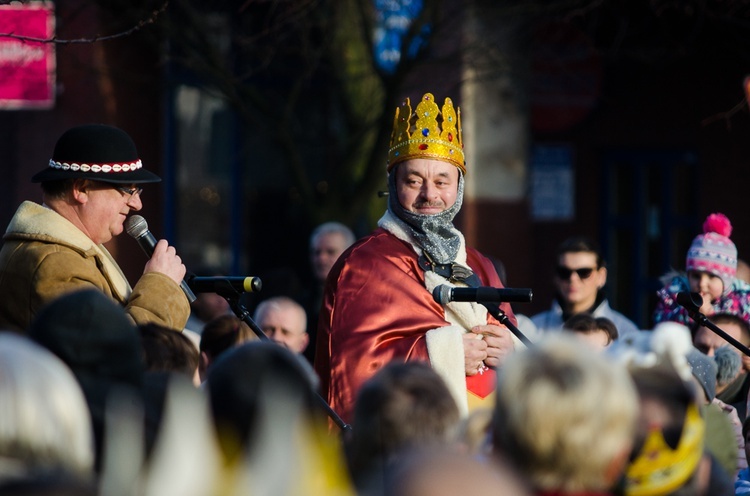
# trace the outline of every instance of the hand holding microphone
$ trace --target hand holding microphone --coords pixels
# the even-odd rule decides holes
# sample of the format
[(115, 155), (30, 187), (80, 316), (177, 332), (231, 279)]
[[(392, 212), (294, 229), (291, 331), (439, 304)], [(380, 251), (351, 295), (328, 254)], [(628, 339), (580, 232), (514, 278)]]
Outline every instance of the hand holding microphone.
[(137, 241), (146, 254), (151, 258), (144, 267), (144, 273), (155, 272), (163, 273), (179, 284), (191, 304), (197, 297), (184, 280), (186, 269), (180, 258), (176, 253), (176, 249), (168, 244), (166, 240), (157, 241), (148, 228), (148, 224), (141, 215), (133, 215), (126, 220), (125, 225), (126, 232)]
[(145, 265), (144, 269), (144, 273), (153, 272), (159, 272), (166, 275), (179, 284), (185, 277), (187, 270), (181, 259), (176, 253), (175, 247), (169, 245), (165, 239), (161, 239), (156, 244), (149, 260)]

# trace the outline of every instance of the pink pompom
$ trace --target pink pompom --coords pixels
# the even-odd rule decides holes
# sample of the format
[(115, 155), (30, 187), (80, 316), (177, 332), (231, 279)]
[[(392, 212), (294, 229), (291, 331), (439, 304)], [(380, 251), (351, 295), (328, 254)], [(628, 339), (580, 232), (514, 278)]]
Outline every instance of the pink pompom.
[(709, 215), (703, 225), (703, 229), (704, 233), (709, 233), (713, 232), (726, 237), (729, 237), (732, 231), (732, 226), (728, 218), (724, 214), (718, 213), (714, 213)]

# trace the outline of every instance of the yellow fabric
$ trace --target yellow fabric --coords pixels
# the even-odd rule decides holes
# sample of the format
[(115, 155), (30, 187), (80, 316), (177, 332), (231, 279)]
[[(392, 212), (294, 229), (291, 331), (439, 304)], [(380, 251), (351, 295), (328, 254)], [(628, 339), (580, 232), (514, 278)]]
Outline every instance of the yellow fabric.
[(494, 409), (495, 404), (496, 400), (496, 392), (493, 392), (483, 398), (475, 394), (470, 391), (467, 391), (467, 398), (469, 413), (481, 409)]
[(654, 429), (649, 433), (638, 456), (630, 465), (626, 471), (626, 496), (657, 496), (671, 493), (683, 485), (695, 471), (703, 454), (705, 424), (696, 405), (692, 404), (688, 407), (682, 433), (678, 446), (673, 450), (667, 445), (660, 429)]

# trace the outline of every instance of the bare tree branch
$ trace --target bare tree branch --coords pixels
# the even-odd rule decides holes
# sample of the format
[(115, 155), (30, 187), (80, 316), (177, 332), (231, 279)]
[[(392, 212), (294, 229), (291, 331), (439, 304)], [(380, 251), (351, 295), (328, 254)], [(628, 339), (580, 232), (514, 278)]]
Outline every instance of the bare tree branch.
[(165, 0), (162, 6), (158, 9), (153, 11), (149, 17), (140, 21), (133, 27), (125, 31), (110, 35), (102, 36), (97, 35), (92, 38), (83, 38), (67, 40), (55, 37), (49, 38), (40, 38), (17, 35), (13, 33), (0, 33), (0, 38), (10, 38), (28, 42), (51, 43), (59, 44), (63, 45), (68, 44), (74, 44), (91, 43), (111, 40), (128, 36), (140, 30), (147, 25), (154, 23), (160, 14), (165, 12), (169, 4), (169, 0)]
[(720, 120), (724, 120), (726, 125), (727, 129), (731, 129), (731, 117), (738, 112), (747, 106), (748, 104), (747, 100), (744, 97), (741, 101), (736, 104), (733, 108), (729, 110), (724, 112), (718, 113), (703, 120), (701, 123), (702, 126), (706, 126), (712, 123)]

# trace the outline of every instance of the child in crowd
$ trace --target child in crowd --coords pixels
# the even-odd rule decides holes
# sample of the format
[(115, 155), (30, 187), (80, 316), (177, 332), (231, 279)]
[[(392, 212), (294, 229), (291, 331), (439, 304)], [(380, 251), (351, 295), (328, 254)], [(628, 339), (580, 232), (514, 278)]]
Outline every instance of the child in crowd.
[(588, 313), (581, 313), (573, 316), (567, 320), (563, 326), (563, 330), (572, 333), (590, 345), (597, 350), (603, 350), (618, 339), (618, 330), (614, 323), (609, 319), (605, 317), (595, 317)]
[(681, 292), (698, 292), (704, 300), (699, 312), (707, 316), (720, 312), (737, 315), (750, 322), (750, 285), (736, 278), (737, 262), (737, 248), (729, 238), (732, 228), (729, 218), (720, 213), (715, 213), (708, 216), (703, 225), (704, 233), (694, 239), (687, 253), (686, 266), (686, 275), (681, 274), (673, 276), (666, 286), (657, 292), (658, 300), (654, 315), (654, 322), (674, 321), (690, 326), (694, 323), (687, 310), (677, 303), (676, 295)]

